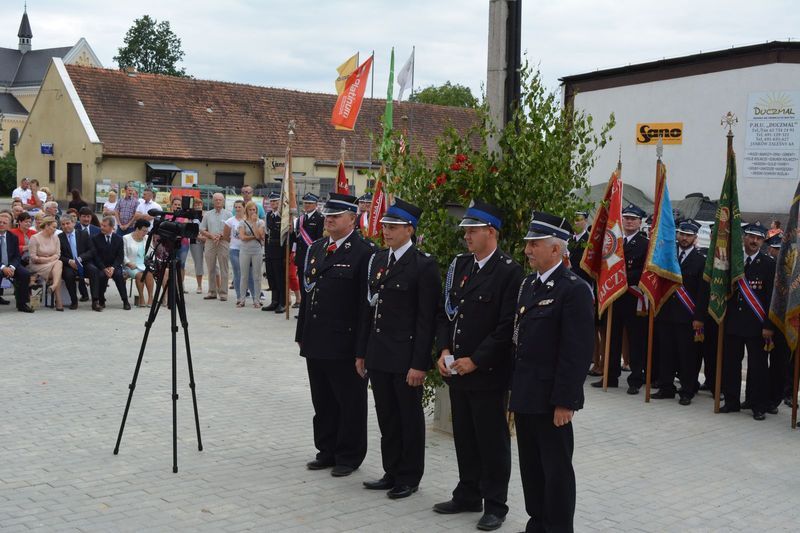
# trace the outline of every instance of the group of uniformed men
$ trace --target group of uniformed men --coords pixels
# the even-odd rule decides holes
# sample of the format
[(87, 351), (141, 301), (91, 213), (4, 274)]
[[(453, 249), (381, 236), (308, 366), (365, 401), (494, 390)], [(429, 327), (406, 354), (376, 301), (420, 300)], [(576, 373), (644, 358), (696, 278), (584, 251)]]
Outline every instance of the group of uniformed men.
[(450, 500), (433, 506), (437, 513), (483, 512), (477, 529), (492, 530), (501, 527), (508, 511), (506, 501), (511, 468), (510, 436), (506, 408), (515, 414), (522, 481), (529, 521), (526, 531), (571, 531), (575, 505), (575, 479), (571, 461), (573, 449), (572, 415), (583, 406), (583, 385), (592, 356), (594, 319), (591, 287), (562, 263), (572, 231), (568, 220), (534, 211), (527, 236), (525, 254), (534, 273), (523, 279), (523, 268), (497, 246), (503, 213), (491, 204), (474, 201), (461, 222), (468, 251), (452, 260), (443, 290), (436, 260), (415, 247), (414, 236), (422, 210), (398, 198), (380, 220), (386, 249), (379, 250), (356, 231), (358, 207), (354, 196), (331, 194), (322, 211), (327, 236), (313, 241), (303, 259), (303, 297), (295, 336), (306, 362), (314, 411), (313, 430), (317, 455), (306, 467), (315, 471), (330, 468), (334, 477), (346, 477), (361, 465), (367, 450), (367, 382), (371, 382), (381, 437), (383, 477), (363, 483), (366, 490), (384, 490), (391, 499), (405, 498), (416, 492), (424, 471), (425, 428), (421, 389), (435, 353), (436, 365), (449, 386), (459, 479)]

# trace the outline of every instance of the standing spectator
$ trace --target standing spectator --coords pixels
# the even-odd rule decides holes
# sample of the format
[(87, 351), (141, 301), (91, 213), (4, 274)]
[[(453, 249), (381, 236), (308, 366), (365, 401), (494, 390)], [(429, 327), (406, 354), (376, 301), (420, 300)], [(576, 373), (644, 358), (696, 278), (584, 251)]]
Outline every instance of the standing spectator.
[(271, 303), (261, 310), (265, 311), (273, 311), (278, 314), (285, 312), (286, 292), (286, 271), (285, 256), (287, 243), (281, 243), (281, 219), (279, 202), (280, 196), (276, 193), (270, 193), (270, 200), (271, 211), (266, 216), (266, 226), (268, 230), (266, 247), (267, 271), (271, 294)]
[[(30, 279), (30, 272), (20, 263), (19, 246), (16, 236), (9, 231), (11, 223), (11, 215), (6, 212), (0, 212), (0, 278), (11, 279), (15, 287), (15, 296), (17, 308), (20, 312), (31, 313), (35, 311), (29, 306), (30, 291), (29, 287)], [(0, 298), (0, 303), (7, 303), (5, 299)]]
[[(190, 239), (184, 237), (181, 240), (181, 247), (178, 253), (179, 265), (181, 280), (181, 285), (182, 287), (185, 277), (185, 269), (190, 247)], [(178, 196), (171, 199), (171, 212), (176, 213), (181, 210), (182, 202), (182, 197)], [(174, 220), (179, 223), (189, 223), (188, 219), (184, 217), (178, 217)], [(184, 289), (184, 293), (188, 292)]]
[(68, 205), (69, 208), (73, 208), (79, 211), (83, 207), (88, 207), (88, 203), (82, 199), (79, 189), (72, 189), (71, 193), (72, 199)]
[[(244, 300), (244, 295), (240, 294), (240, 247), (241, 241), (239, 237), (239, 223), (244, 219), (245, 213), (245, 203), (241, 200), (234, 201), (234, 216), (226, 220), (223, 232), (224, 237), (230, 239), (230, 261), (233, 272), (233, 283), (236, 296), (237, 302)], [(249, 284), (250, 288), (252, 292), (252, 284)]]
[[(200, 225), (200, 232), (206, 239), (204, 256), (209, 275), (209, 290), (204, 299), (209, 300), (218, 298), (222, 301), (227, 301), (228, 281), (229, 241), (224, 238), (223, 233), (225, 225), (224, 221), (231, 217), (232, 213), (224, 208), (225, 197), (220, 193), (214, 193), (213, 198), (213, 209), (205, 213)], [(220, 276), (218, 280), (216, 276), (218, 269)]]
[(45, 216), (39, 226), (40, 232), (32, 236), (30, 240), (30, 259), (29, 268), (31, 272), (50, 282), (55, 301), (55, 310), (64, 311), (60, 293), (63, 265), (60, 260), (61, 254), (60, 242), (56, 233), (56, 219), (50, 216)]
[(93, 263), (94, 259), (94, 252), (90, 238), (86, 233), (75, 230), (75, 216), (68, 212), (62, 219), (62, 227), (63, 231), (59, 236), (61, 255), (60, 259), (63, 265), (62, 276), (71, 300), (70, 309), (75, 310), (78, 306), (78, 301), (76, 289), (76, 281), (81, 294), (81, 301), (89, 301), (84, 280), (89, 277), (93, 298), (97, 299), (96, 293), (98, 272)]
[(33, 211), (37, 211), (42, 209), (43, 205), (47, 200), (47, 194), (39, 190), (39, 182), (35, 179), (29, 180), (30, 188), (30, 195), (27, 196), (27, 200), (24, 206), (26, 210)]
[(253, 302), (253, 307), (260, 308), (261, 276), (261, 267), (263, 252), (263, 243), (265, 236), (265, 222), (259, 218), (257, 206), (252, 200), (245, 207), (246, 216), (238, 225), (238, 234), (240, 241), (239, 259), (241, 266), (241, 278), (240, 285), (237, 289), (237, 307), (244, 307), (246, 302), (246, 292), (249, 285), (248, 280), (254, 285), (249, 288)]
[(770, 228), (767, 233), (767, 238), (770, 238), (776, 235), (782, 235), (782, 231), (781, 224), (780, 220), (774, 219), (771, 223)]
[(133, 229), (133, 224), (135, 220), (135, 216), (138, 205), (138, 201), (134, 195), (134, 190), (132, 186), (128, 185), (125, 190), (125, 197), (118, 200), (115, 210), (115, 216), (118, 229), (117, 231), (120, 236), (130, 233)]
[[(193, 261), (195, 274), (197, 285), (196, 293), (201, 295), (204, 270), (203, 271), (204, 263), (204, 249), (205, 239), (202, 235), (198, 235), (194, 242), (190, 243), (190, 251)], [(195, 198), (193, 202), (193, 210), (199, 213), (201, 218), (193, 220), (194, 223), (200, 224), (202, 219), (203, 207), (203, 202), (201, 198)]]
[(117, 203), (117, 194), (115, 190), (111, 190), (108, 194), (108, 199), (103, 205), (102, 212), (103, 216), (109, 215), (113, 215), (115, 211)]
[(26, 177), (21, 180), (19, 187), (15, 188), (12, 192), (12, 198), (21, 200), (23, 204), (27, 204), (31, 196), (31, 191), (29, 181), (30, 180)]
[(136, 209), (135, 219), (140, 220), (144, 220), (148, 222), (148, 232), (149, 230), (150, 224), (154, 217), (148, 214), (151, 209), (160, 209), (160, 205), (154, 201), (154, 193), (152, 189), (148, 187), (143, 191), (143, 200), (138, 205)]
[[(251, 185), (246, 185), (242, 187), (241, 192), (243, 199), (243, 205), (246, 205), (248, 202), (253, 201), (253, 189)], [(258, 211), (258, 217), (261, 219), (265, 219), (265, 211), (262, 205), (256, 204)]]
[[(146, 239), (149, 226), (146, 220), (137, 220), (134, 225), (134, 232), (123, 236), (125, 258), (124, 261), (124, 271), (128, 277), (135, 281), (138, 294), (138, 307), (148, 307), (152, 305), (153, 298), (154, 284), (153, 274), (147, 271), (144, 264)], [(146, 305), (144, 302), (144, 290), (146, 286), (148, 296)]]
[(102, 311), (105, 307), (105, 294), (109, 280), (113, 279), (123, 302), (123, 309), (128, 310), (132, 309), (128, 300), (122, 271), (124, 260), (124, 245), (121, 237), (114, 232), (115, 218), (111, 216), (105, 216), (101, 223), (101, 233), (93, 237), (92, 241), (95, 251), (95, 263), (99, 271), (97, 296), (99, 300), (93, 300), (92, 309), (96, 311)]

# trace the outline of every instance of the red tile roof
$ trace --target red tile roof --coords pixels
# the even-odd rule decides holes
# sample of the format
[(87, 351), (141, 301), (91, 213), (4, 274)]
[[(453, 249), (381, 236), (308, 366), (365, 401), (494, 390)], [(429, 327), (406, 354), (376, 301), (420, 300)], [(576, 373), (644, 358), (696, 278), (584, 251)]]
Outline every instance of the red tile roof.
[[(385, 105), (385, 100), (365, 99), (354, 132), (337, 131), (329, 123), (335, 95), (139, 73), (132, 77), (123, 71), (68, 65), (66, 69), (102, 143), (104, 156), (155, 159), (260, 162), (261, 156), (280, 157), (285, 154), (288, 120), (296, 120), (296, 139), (293, 149), (294, 156), (321, 159), (339, 159), (341, 138), (347, 141), (347, 159), (368, 160), (369, 132), (381, 131), (379, 124)], [(413, 151), (421, 147), (428, 157), (438, 152), (435, 141), (449, 123), (465, 132), (476, 119), (475, 110), (404, 102), (395, 104), (394, 115), (395, 128), (400, 127), (400, 117), (407, 114)]]

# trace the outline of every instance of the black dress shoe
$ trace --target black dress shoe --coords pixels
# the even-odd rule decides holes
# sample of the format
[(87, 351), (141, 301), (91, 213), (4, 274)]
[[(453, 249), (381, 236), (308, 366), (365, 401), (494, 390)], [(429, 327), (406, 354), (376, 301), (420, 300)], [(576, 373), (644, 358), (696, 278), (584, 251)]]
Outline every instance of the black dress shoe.
[(489, 513), (485, 513), (478, 522), (476, 527), (480, 530), (486, 531), (490, 531), (498, 529), (503, 523), (506, 517), (502, 517)]
[(81, 296), (79, 299), (80, 302), (85, 302), (90, 300), (89, 296)]
[(286, 311), (285, 306), (281, 305), (280, 305), (274, 309), (274, 313), (278, 314), (283, 313)]
[(315, 460), (308, 462), (306, 465), (309, 470), (322, 470), (334, 466), (334, 463), (332, 462), (315, 459)]
[(395, 484), (393, 479), (386, 475), (380, 479), (372, 481), (364, 481), (363, 485), (365, 489), (374, 490), (385, 490), (392, 489)]
[(129, 302), (124, 302), (123, 307), (123, 309), (127, 311), (127, 310), (131, 310), (131, 306)]
[(635, 395), (639, 393), (640, 388), (633, 385), (630, 385), (627, 390), (627, 394), (631, 395)]
[(0, 298), (0, 305), (10, 305), (10, 301), (5, 299), (1, 297)]
[(777, 415), (778, 413), (778, 406), (776, 405), (771, 407), (766, 410), (767, 413), (773, 415)]
[(787, 397), (788, 398), (784, 398), (783, 403), (788, 407), (792, 407), (792, 399)]
[(588, 376), (595, 377), (600, 377), (603, 375), (602, 372), (592, 369), (590, 369), (587, 374)]
[(92, 310), (97, 312), (101, 312), (103, 309), (101, 305), (97, 302), (96, 301), (92, 303)]
[(753, 410), (753, 419), (755, 420), (762, 421), (766, 419), (766, 416), (764, 412)]
[(676, 394), (674, 393), (676, 392), (669, 392), (663, 389), (660, 389), (659, 391), (651, 395), (652, 400), (653, 399), (674, 399)]
[(345, 477), (351, 475), (355, 468), (345, 465), (335, 465), (330, 473), (334, 477)]
[(32, 313), (35, 311), (34, 310), (31, 306), (27, 304), (25, 304), (18, 306), (17, 309), (20, 312), (28, 313)]
[(479, 512), (483, 511), (483, 507), (482, 503), (472, 504), (464, 504), (452, 499), (446, 502), (438, 503), (433, 506), (434, 511), (441, 514), (456, 514), (464, 512)]
[(727, 404), (720, 406), (719, 412), (722, 413), (728, 413), (739, 412), (741, 408), (739, 407), (734, 407)]
[(391, 499), (400, 499), (405, 498), (410, 496), (418, 490), (418, 486), (397, 485), (387, 492), (387, 496)]
[(261, 311), (273, 311), (278, 307), (278, 303), (276, 302), (272, 302), (271, 304), (265, 307), (262, 307)]
[(747, 410), (751, 409), (751, 405), (749, 401), (750, 400), (745, 400), (745, 401), (741, 403), (740, 408), (743, 410)]
[[(608, 384), (607, 383), (608, 388), (618, 388), (618, 381), (609, 379)], [(601, 380), (591, 383), (591, 386), (597, 388), (603, 388), (603, 382), (604, 381)]]
[(691, 404), (691, 398), (687, 397), (681, 397), (679, 400), (679, 404), (683, 406), (687, 406)]
[(69, 305), (69, 309), (72, 310), (76, 310), (78, 307), (78, 303), (74, 301)]

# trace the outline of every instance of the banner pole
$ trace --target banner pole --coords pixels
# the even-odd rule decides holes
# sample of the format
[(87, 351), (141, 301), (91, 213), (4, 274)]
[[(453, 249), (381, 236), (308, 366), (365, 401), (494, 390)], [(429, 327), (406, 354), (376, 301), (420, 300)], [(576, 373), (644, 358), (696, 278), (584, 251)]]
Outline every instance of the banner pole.
[(719, 413), (720, 407), (721, 384), (722, 376), (723, 353), (724, 327), (725, 321), (723, 317), (722, 323), (718, 324), (717, 343), (716, 366), (714, 400), (714, 413)]
[(607, 392), (608, 384), (608, 375), (610, 354), (611, 332), (611, 327), (613, 315), (613, 303), (608, 307), (606, 321), (607, 319), (606, 332), (603, 367), (603, 388), (604, 392)]
[(650, 403), (651, 387), (651, 379), (652, 363), (653, 347), (654, 325), (654, 310), (651, 304), (648, 314), (648, 337), (646, 370), (645, 393), (645, 402)]
[(800, 377), (800, 343), (795, 351), (794, 358), (793, 387), (792, 405), (791, 426), (792, 429), (796, 429), (797, 425), (798, 405), (798, 384)]

